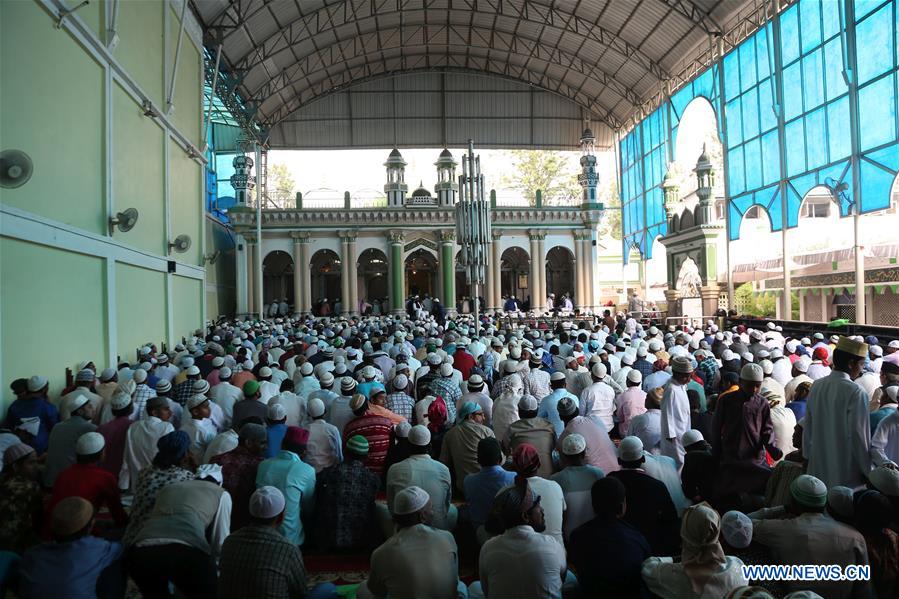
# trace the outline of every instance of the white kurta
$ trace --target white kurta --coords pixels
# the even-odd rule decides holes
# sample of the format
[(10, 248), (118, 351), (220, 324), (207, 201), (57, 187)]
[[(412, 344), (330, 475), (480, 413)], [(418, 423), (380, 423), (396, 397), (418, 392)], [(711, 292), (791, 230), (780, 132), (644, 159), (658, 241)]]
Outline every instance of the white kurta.
[(174, 431), (173, 424), (165, 422), (154, 416), (149, 416), (133, 423), (127, 430), (122, 467), (119, 476), (119, 488), (124, 489), (131, 489), (136, 482), (138, 474), (142, 469), (151, 464), (157, 453), (157, 441), (163, 436)]
[(243, 398), (243, 393), (239, 388), (227, 382), (221, 382), (210, 389), (208, 396), (213, 404), (217, 405), (221, 408), (224, 418), (224, 427), (230, 427), (233, 415), (233, 408), (235, 403)]
[(611, 431), (614, 426), (613, 416), (615, 409), (614, 398), (615, 400), (615, 391), (608, 385), (601, 381), (588, 386), (581, 394), (579, 403), (581, 414), (590, 418), (595, 422), (602, 424), (606, 432)]
[(773, 369), (771, 377), (785, 387), (792, 377), (792, 364), (788, 358), (782, 358), (773, 363)]
[(894, 412), (880, 422), (871, 439), (871, 453), (874, 463), (879, 466), (890, 463), (899, 464), (899, 410), (894, 410)]
[(793, 401), (796, 389), (802, 382), (814, 383), (814, 381), (805, 374), (801, 374), (792, 379), (785, 385), (784, 392), (785, 403)]
[(685, 452), (682, 442), (682, 435), (691, 428), (690, 407), (685, 385), (681, 385), (672, 379), (666, 387), (661, 404), (661, 453), (674, 459), (679, 471), (683, 466), (683, 460)]
[(782, 405), (770, 408), (770, 413), (774, 435), (773, 444), (781, 450), (785, 456), (797, 449), (793, 446), (792, 437), (796, 424), (796, 418), (794, 413), (791, 409), (787, 408)]
[(808, 398), (803, 433), (803, 454), (808, 460), (808, 474), (818, 477), (829, 487), (841, 485), (853, 488), (863, 485), (867, 474), (871, 470), (870, 445), (870, 425), (867, 394), (843, 372), (835, 371), (830, 375), (815, 382)]

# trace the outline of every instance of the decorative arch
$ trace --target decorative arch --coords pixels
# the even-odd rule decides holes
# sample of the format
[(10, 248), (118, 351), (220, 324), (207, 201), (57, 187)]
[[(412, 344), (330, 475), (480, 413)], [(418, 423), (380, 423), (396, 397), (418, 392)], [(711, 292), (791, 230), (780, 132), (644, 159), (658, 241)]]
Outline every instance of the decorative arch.
[(574, 297), (575, 288), (574, 271), (574, 262), (575, 258), (571, 250), (563, 246), (558, 245), (551, 248), (546, 255), (546, 287), (547, 293), (554, 293), (559, 299), (564, 293)]
[(405, 271), (406, 295), (423, 295), (427, 294), (433, 296), (437, 295), (438, 271), (438, 257), (425, 249), (419, 248), (410, 253), (405, 259), (404, 265)]
[[(530, 256), (526, 250), (518, 246), (514, 246), (504, 250), (501, 256), (500, 287), (502, 297), (514, 295), (520, 299), (524, 298), (529, 292), (533, 283), (530, 279)], [(526, 278), (526, 285), (519, 285), (525, 281), (522, 277)]]
[(702, 279), (697, 262), (690, 255), (678, 260), (679, 264), (675, 288), (678, 292), (681, 298), (691, 298), (700, 297), (700, 290), (703, 285)]
[(695, 223), (694, 212), (688, 208), (685, 208), (680, 218), (680, 226), (678, 230), (686, 230), (693, 227)]
[(289, 253), (280, 250), (276, 250), (268, 253), (263, 260), (263, 300), (265, 304), (269, 304), (273, 301), (294, 303), (296, 298), (293, 297), (294, 287), (293, 283), (294, 273), (294, 261)]
[(361, 252), (357, 261), (357, 277), (358, 297), (372, 304), (377, 300), (383, 304), (387, 301), (389, 292), (388, 287), (388, 262), (386, 254), (379, 249), (369, 248)]
[(318, 305), (322, 300), (327, 299), (331, 306), (332, 310), (336, 299), (340, 299), (341, 291), (341, 273), (343, 265), (337, 253), (329, 249), (320, 249), (314, 253), (310, 259), (310, 275), (312, 300), (314, 305)]

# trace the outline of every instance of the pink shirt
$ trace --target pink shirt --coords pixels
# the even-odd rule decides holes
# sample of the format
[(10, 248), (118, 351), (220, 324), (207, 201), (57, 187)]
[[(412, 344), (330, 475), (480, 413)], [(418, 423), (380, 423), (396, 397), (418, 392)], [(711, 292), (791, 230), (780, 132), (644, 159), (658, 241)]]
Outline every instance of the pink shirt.
[(630, 387), (615, 398), (616, 412), (619, 422), (618, 427), (622, 437), (627, 436), (627, 432), (629, 428), (629, 424), (632, 418), (646, 412), (645, 404), (646, 392), (642, 390), (639, 386), (634, 387)]

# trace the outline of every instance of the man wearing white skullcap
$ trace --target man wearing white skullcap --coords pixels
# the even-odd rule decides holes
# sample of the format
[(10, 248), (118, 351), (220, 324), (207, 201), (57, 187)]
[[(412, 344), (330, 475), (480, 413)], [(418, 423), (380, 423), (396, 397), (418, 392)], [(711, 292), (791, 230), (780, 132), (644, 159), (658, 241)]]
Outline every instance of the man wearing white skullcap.
[(710, 438), (713, 451), (724, 464), (745, 462), (759, 466), (767, 467), (765, 450), (777, 461), (784, 455), (774, 444), (774, 435), (769, 403), (758, 393), (764, 378), (762, 366), (753, 362), (743, 366), (740, 376), (739, 390), (729, 393), (721, 398), (716, 409), (710, 433)]
[(308, 596), (306, 575), (299, 548), (283, 537), (278, 530), (284, 517), (285, 497), (276, 487), (265, 486), (256, 490), (250, 498), (249, 507), (251, 523), (230, 535), (223, 543), (219, 568), (219, 597), (229, 598), (246, 597), (283, 597)]
[(26, 420), (31, 422), (33, 418), (37, 418), (39, 425), (33, 434), (34, 438), (29, 444), (33, 446), (38, 454), (43, 454), (47, 448), (50, 431), (59, 420), (59, 412), (47, 398), (49, 384), (47, 379), (43, 376), (35, 375), (28, 379), (25, 385), (25, 392), (18, 396), (9, 406), (6, 416), (6, 426), (11, 430), (15, 430)]
[(184, 406), (191, 416), (182, 421), (180, 430), (187, 432), (191, 439), (191, 446), (190, 451), (198, 463), (203, 463), (207, 447), (216, 436), (217, 432), (210, 418), (211, 411), (208, 398), (200, 394), (191, 397)]
[(119, 476), (119, 488), (133, 491), (141, 471), (152, 463), (157, 453), (157, 443), (160, 438), (174, 431), (174, 426), (170, 421), (172, 417), (172, 412), (168, 398), (163, 397), (154, 397), (147, 402), (145, 413), (140, 420), (133, 423), (128, 429), (126, 435), (123, 464)]
[(399, 491), (394, 498), (393, 514), (397, 532), (373, 552), (370, 559), (371, 569), (368, 579), (360, 585), (356, 595), (361, 599), (389, 596), (393, 599), (417, 599), (425, 597), (437, 599), (453, 599), (466, 593), (465, 587), (458, 581), (458, 551), (456, 543), (451, 533), (431, 527), (431, 503), (429, 494), (423, 489), (413, 486)]
[(600, 362), (596, 362), (591, 368), (590, 372), (592, 383), (581, 391), (579, 399), (579, 411), (582, 416), (586, 416), (607, 432), (611, 431), (614, 427), (615, 391), (605, 381), (607, 370), (606, 366)]
[(457, 411), (465, 403), (469, 401), (476, 403), (481, 407), (486, 419), (485, 424), (492, 427), (492, 418), (493, 402), (486, 390), (486, 385), (483, 377), (479, 374), (475, 373), (470, 376), (467, 381), (467, 392), (463, 394), (457, 402)]
[(635, 417), (646, 412), (645, 402), (647, 393), (642, 389), (643, 378), (640, 371), (635, 368), (628, 373), (626, 384), (626, 390), (614, 398), (615, 412), (619, 433), (622, 437), (627, 436), (631, 420)]
[(260, 388), (260, 394), (259, 401), (267, 405), (270, 399), (277, 395), (280, 391), (279, 386), (272, 382), (272, 370), (269, 366), (264, 366), (259, 369), (257, 378)]
[(309, 432), (309, 437), (304, 461), (315, 469), (316, 475), (324, 469), (336, 465), (343, 461), (342, 442), (340, 432), (336, 427), (325, 420), (325, 404), (318, 397), (312, 397), (308, 402), (306, 411), (310, 421), (306, 427)]
[(332, 372), (325, 371), (317, 375), (319, 383), (319, 388), (308, 393), (307, 398), (307, 402), (316, 398), (322, 401), (327, 411), (339, 395), (334, 389), (335, 382), (336, 380)]
[(686, 392), (687, 386), (691, 379), (693, 368), (691, 361), (684, 355), (672, 357), (671, 363), (672, 377), (670, 382), (665, 387), (661, 405), (661, 453), (674, 459), (678, 469), (682, 468), (684, 451), (681, 437), (687, 430), (691, 429), (690, 403)]
[(98, 513), (103, 507), (108, 509), (116, 525), (123, 528), (127, 523), (128, 517), (122, 506), (117, 482), (117, 476), (100, 467), (99, 462), (104, 458), (105, 442), (103, 435), (96, 432), (89, 432), (80, 436), (76, 443), (76, 463), (63, 470), (56, 478), (51, 499), (47, 507), (47, 513), (52, 513), (54, 507), (65, 498), (75, 496), (82, 497), (90, 502)]
[(75, 377), (75, 388), (68, 393), (60, 397), (55, 403), (60, 412), (60, 416), (62, 420), (68, 419), (69, 415), (66, 409), (70, 399), (78, 395), (82, 395), (88, 398), (92, 406), (94, 415), (99, 415), (99, 410), (103, 402), (102, 397), (94, 392), (95, 376), (95, 372), (87, 368), (78, 371)]
[(76, 442), (83, 434), (96, 431), (97, 427), (92, 421), (93, 415), (93, 406), (85, 395), (76, 395), (67, 399), (67, 404), (63, 409), (71, 414), (68, 420), (61, 422), (54, 427), (50, 434), (43, 478), (43, 483), (46, 488), (52, 488), (57, 476), (76, 461)]
[(425, 425), (417, 425), (412, 427), (408, 435), (409, 457), (389, 467), (386, 480), (387, 508), (393, 513), (397, 494), (408, 487), (414, 486), (424, 489), (430, 497), (432, 513), (431, 526), (445, 530), (454, 530), (458, 514), (455, 506), (451, 504), (452, 484), (449, 468), (444, 464), (431, 458), (429, 454), (431, 447), (431, 433)]
[(128, 429), (135, 422), (131, 419), (134, 409), (132, 398), (127, 394), (121, 392), (113, 394), (110, 402), (111, 414), (113, 419), (99, 426), (97, 430), (104, 438), (106, 443), (106, 454), (100, 465), (117, 478), (121, 472)]
[(563, 531), (565, 539), (569, 540), (571, 534), (577, 527), (594, 517), (591, 500), (591, 490), (594, 483), (605, 475), (601, 469), (586, 463), (587, 441), (581, 434), (573, 433), (563, 438), (561, 445), (561, 452), (564, 468), (552, 476), (551, 480), (557, 483), (563, 491), (566, 507)]
[[(747, 515), (752, 519), (754, 540), (770, 549), (774, 563), (789, 565), (812, 564), (832, 564), (844, 567), (850, 565), (869, 565), (866, 541), (857, 530), (832, 518), (825, 513), (827, 498), (827, 488), (823, 481), (813, 476), (804, 474), (794, 479), (790, 485), (790, 500), (786, 506), (762, 509)], [(869, 581), (818, 581), (786, 582), (789, 590), (811, 590), (823, 596), (844, 598), (869, 596)]]
[(216, 371), (218, 382), (211, 387), (207, 395), (211, 402), (215, 403), (221, 409), (223, 417), (223, 428), (230, 428), (232, 423), (234, 404), (243, 398), (243, 394), (242, 390), (231, 383), (232, 375), (232, 369), (225, 365)]

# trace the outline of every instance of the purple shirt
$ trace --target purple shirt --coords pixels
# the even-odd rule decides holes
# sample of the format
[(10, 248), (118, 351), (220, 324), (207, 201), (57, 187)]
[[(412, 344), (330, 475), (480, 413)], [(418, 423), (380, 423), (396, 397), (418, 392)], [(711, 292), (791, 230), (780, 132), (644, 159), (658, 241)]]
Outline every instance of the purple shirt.
[(108, 471), (118, 478), (123, 462), (127, 431), (133, 422), (129, 416), (120, 416), (98, 427), (97, 432), (103, 435), (105, 442), (105, 456), (99, 466)]

